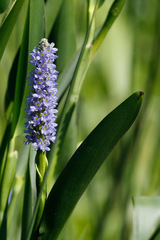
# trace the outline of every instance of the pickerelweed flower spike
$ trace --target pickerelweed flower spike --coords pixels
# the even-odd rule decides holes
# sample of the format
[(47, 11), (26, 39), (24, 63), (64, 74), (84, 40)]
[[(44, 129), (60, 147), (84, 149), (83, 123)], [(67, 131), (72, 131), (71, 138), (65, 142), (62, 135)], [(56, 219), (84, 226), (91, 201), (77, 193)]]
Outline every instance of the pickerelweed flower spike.
[(26, 118), (28, 119), (25, 125), (26, 128), (25, 133), (27, 133), (26, 137), (27, 139), (26, 143), (27, 145), (31, 143), (35, 146), (35, 150), (49, 151), (50, 141), (55, 142), (56, 138), (56, 128), (57, 124), (55, 123), (57, 110), (57, 98), (56, 94), (57, 94), (56, 82), (58, 75), (58, 71), (56, 71), (56, 66), (54, 62), (57, 57), (55, 54), (58, 49), (54, 47), (54, 43), (49, 44), (47, 39), (44, 38), (40, 41), (38, 51), (36, 47), (35, 47), (30, 55), (32, 58), (29, 62), (37, 67), (30, 73), (29, 81), (29, 85), (31, 86), (31, 91), (26, 103), (29, 107), (24, 110), (27, 112)]

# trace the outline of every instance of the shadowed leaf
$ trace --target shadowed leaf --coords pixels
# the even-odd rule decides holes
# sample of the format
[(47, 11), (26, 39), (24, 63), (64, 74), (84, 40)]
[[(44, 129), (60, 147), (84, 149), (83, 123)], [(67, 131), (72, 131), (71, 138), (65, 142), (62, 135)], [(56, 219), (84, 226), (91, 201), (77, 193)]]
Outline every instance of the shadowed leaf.
[(106, 158), (120, 139), (133, 123), (140, 109), (142, 101), (143, 96), (143, 92), (137, 92), (132, 95), (115, 109), (109, 115), (104, 118), (79, 147), (70, 160), (60, 175), (51, 191), (47, 200), (43, 218), (42, 223), (42, 229), (45, 228), (45, 233), (43, 239), (56, 239), (81, 196), (96, 173)]

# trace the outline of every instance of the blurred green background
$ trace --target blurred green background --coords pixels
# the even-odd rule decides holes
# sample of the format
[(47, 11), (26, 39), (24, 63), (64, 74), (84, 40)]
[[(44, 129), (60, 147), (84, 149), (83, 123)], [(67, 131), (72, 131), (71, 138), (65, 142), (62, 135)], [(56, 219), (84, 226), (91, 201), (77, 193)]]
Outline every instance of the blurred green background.
[[(116, 147), (89, 186), (87, 190), (77, 205), (71, 217), (59, 239), (66, 240), (99, 240), (132, 239), (133, 225), (133, 214), (132, 197), (140, 195), (151, 196), (159, 196), (160, 168), (160, 68), (160, 1), (156, 0), (134, 0), (136, 1), (126, 0), (125, 6), (94, 58), (88, 70), (83, 86), (77, 110), (77, 129), (73, 129), (77, 134), (77, 145), (82, 141), (99, 122), (102, 118), (119, 104), (132, 93), (138, 90), (145, 91), (144, 103), (140, 114), (134, 125)], [(56, 45), (59, 49), (59, 58), (57, 61), (57, 68), (61, 73), (66, 63), (73, 55), (83, 42), (86, 29), (86, 1), (68, 0), (64, 0), (51, 35), (50, 39), (55, 41)], [(7, 117), (4, 111), (4, 101), (8, 78), (13, 61), (21, 42), (26, 12), (26, 6), (24, 6), (21, 12), (2, 59), (0, 66), (0, 141), (2, 138), (6, 125)], [(69, 52), (67, 59), (63, 58), (62, 49), (68, 39), (66, 35), (64, 35), (61, 43), (58, 43), (58, 27), (61, 22), (61, 17), (67, 3), (71, 5), (70, 10), (74, 20), (71, 24), (74, 30), (76, 38), (75, 43), (71, 42)], [(106, 16), (108, 9), (112, 2), (111, 0), (106, 0), (98, 11), (96, 17), (96, 27), (100, 26), (103, 22)], [(1, 22), (5, 14), (0, 14)], [(61, 26), (65, 29), (68, 26)]]

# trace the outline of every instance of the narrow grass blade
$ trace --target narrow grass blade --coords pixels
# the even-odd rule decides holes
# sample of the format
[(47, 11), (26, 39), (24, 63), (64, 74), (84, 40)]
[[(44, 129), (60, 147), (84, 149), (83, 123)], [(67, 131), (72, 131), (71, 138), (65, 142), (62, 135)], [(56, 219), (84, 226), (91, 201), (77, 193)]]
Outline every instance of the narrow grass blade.
[(0, 37), (1, 35), (0, 40), (0, 60), (2, 56), (8, 41), (11, 34), (14, 26), (18, 18), (18, 16), (23, 5), (26, 0), (17, 0), (14, 6), (7, 17), (0, 29)]
[(126, 132), (130, 127), (134, 121), (140, 109), (142, 102), (143, 96), (143, 92), (136, 92), (127, 99), (108, 115), (107, 115), (91, 133), (80, 146), (74, 154), (60, 175), (51, 191), (47, 200), (42, 222), (42, 229), (46, 229), (43, 238), (44, 239), (50, 239), (55, 240), (61, 231), (63, 227), (78, 201), (94, 176), (106, 158), (120, 139)]

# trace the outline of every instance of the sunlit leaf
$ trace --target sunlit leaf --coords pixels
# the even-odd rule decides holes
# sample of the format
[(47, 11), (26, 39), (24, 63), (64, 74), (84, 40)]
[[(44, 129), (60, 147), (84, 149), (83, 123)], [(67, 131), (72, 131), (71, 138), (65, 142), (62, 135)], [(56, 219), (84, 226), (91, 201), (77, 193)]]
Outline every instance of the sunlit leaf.
[(45, 233), (43, 239), (56, 239), (81, 196), (96, 173), (106, 158), (120, 139), (133, 123), (140, 109), (143, 97), (143, 92), (137, 92), (132, 95), (127, 99), (108, 115), (104, 118), (79, 147), (70, 160), (60, 175), (51, 191), (47, 200), (42, 223), (42, 229), (45, 228)]

